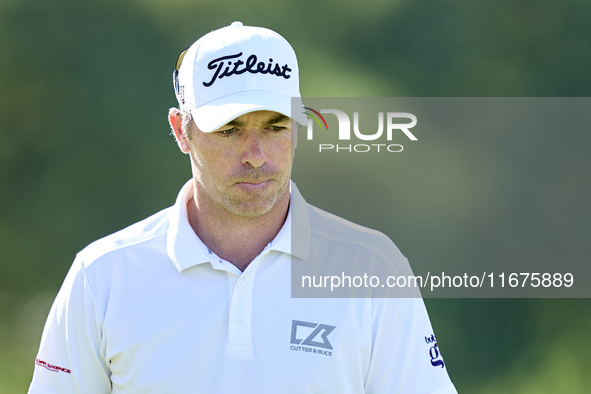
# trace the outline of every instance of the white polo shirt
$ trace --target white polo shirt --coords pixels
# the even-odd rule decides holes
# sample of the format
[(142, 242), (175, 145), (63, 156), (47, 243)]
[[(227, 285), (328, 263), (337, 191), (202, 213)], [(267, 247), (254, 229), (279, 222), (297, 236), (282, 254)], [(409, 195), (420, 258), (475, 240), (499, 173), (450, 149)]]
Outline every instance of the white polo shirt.
[[(215, 255), (198, 238), (188, 222), (187, 203), (194, 190), (191, 180), (180, 191), (175, 205), (125, 229), (92, 243), (78, 254), (51, 309), (43, 334), (29, 393), (39, 394), (100, 393), (150, 394), (177, 393), (235, 394), (376, 393), (456, 393), (437, 347), (423, 301), (419, 299), (323, 298), (290, 298), (290, 264), (335, 247), (335, 241), (328, 242), (326, 235), (338, 230), (344, 240), (338, 248), (364, 248), (363, 242), (348, 243), (345, 238), (364, 239), (370, 234), (381, 239), (384, 235), (351, 223), (308, 205), (292, 182), (289, 212), (285, 223), (276, 237), (243, 272)], [(298, 218), (303, 244), (291, 250), (292, 218)], [(392, 262), (403, 264), (406, 260), (389, 240), (394, 253)]]

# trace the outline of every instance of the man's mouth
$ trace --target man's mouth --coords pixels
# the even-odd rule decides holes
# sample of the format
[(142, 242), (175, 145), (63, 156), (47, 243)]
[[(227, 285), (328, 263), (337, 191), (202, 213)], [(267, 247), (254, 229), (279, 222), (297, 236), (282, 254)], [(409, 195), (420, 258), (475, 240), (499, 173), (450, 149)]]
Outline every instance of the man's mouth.
[(271, 179), (267, 179), (269, 180), (257, 180), (247, 181), (237, 182), (236, 185), (242, 188), (253, 190), (261, 189), (266, 187), (271, 183)]

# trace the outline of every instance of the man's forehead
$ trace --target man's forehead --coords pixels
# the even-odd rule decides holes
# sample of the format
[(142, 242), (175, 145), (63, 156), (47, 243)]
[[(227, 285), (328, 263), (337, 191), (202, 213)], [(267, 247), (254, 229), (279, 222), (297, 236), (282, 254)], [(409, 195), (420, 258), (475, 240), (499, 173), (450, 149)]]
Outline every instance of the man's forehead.
[(283, 114), (272, 111), (262, 110), (260, 111), (254, 111), (240, 116), (234, 119), (227, 123), (227, 125), (235, 126), (239, 125), (252, 124), (272, 124), (286, 122), (290, 122), (291, 118)]

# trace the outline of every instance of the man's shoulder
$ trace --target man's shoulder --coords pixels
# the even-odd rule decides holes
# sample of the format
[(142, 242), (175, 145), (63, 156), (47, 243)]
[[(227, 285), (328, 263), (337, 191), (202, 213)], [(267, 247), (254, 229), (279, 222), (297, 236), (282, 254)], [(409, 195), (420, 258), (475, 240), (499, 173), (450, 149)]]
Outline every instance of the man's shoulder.
[(172, 207), (168, 207), (148, 217), (125, 228), (93, 242), (80, 251), (77, 256), (80, 259), (87, 265), (99, 259), (103, 256), (128, 248), (136, 246), (140, 246), (156, 239), (166, 236), (168, 228), (169, 211)]
[(309, 211), (310, 224), (312, 235), (335, 243), (371, 250), (383, 256), (405, 258), (392, 240), (388, 236), (381, 232), (355, 223), (309, 204), (308, 203)]

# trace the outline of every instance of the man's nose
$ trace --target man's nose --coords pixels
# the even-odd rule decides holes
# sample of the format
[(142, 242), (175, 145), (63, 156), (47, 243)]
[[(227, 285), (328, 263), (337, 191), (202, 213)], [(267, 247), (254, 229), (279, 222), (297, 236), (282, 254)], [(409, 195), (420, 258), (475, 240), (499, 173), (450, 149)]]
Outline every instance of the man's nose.
[(244, 144), (245, 144), (241, 162), (245, 165), (249, 165), (254, 168), (258, 168), (267, 162), (268, 158), (265, 152), (264, 145), (259, 131), (249, 130), (246, 134)]

